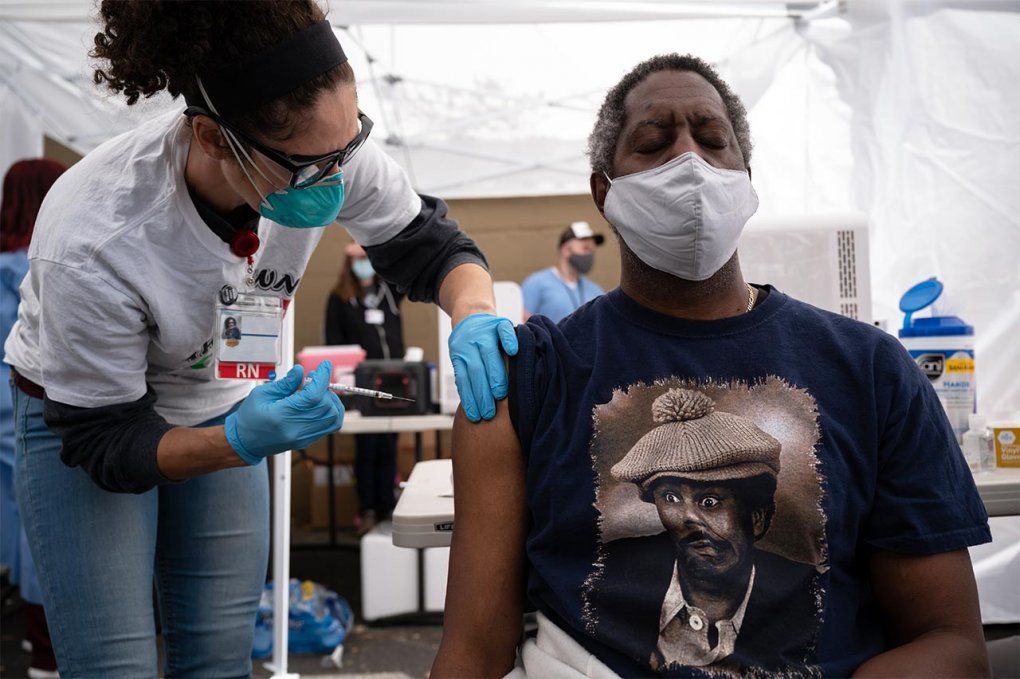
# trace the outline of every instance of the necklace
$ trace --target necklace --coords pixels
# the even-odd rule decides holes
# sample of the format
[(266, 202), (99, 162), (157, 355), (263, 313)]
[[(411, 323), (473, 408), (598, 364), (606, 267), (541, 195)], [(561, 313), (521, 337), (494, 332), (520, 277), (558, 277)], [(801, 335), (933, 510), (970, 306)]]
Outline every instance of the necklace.
[(757, 295), (757, 291), (754, 287), (749, 284), (746, 284), (748, 289), (748, 301), (747, 306), (745, 312), (749, 312), (753, 309), (756, 299)]

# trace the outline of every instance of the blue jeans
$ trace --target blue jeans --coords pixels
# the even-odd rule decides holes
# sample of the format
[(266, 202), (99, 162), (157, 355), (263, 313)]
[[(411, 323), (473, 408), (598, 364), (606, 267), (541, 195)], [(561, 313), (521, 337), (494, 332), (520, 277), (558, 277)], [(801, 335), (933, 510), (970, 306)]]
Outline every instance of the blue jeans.
[[(41, 586), (44, 604), (61, 677), (158, 677), (152, 590), (155, 581), (166, 649), (165, 677), (241, 677), (250, 675), (255, 616), (266, 575), (269, 551), (268, 480), (265, 465), (224, 470), (136, 495), (105, 492), (80, 468), (67, 468), (59, 458), (60, 440), (43, 422), (43, 402), (14, 388), (17, 499)], [(222, 417), (205, 424), (221, 424)]]

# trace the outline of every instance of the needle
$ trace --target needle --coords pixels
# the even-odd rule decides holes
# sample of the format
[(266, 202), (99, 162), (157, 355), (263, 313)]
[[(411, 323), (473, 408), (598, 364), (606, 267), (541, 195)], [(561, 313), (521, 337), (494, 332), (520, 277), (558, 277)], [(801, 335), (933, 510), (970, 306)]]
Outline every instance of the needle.
[(414, 403), (414, 399), (399, 397), (389, 393), (381, 391), (357, 387), (352, 387), (337, 383), (331, 383), (328, 388), (333, 391), (341, 394), (360, 395), (385, 400), (400, 400)]
[[(330, 383), (329, 389), (339, 394), (366, 396), (383, 400), (400, 400), (414, 403), (414, 399), (399, 397), (389, 393), (381, 391), (358, 387), (350, 386), (338, 383)], [(310, 378), (307, 378), (304, 383), (306, 385), (310, 382)]]

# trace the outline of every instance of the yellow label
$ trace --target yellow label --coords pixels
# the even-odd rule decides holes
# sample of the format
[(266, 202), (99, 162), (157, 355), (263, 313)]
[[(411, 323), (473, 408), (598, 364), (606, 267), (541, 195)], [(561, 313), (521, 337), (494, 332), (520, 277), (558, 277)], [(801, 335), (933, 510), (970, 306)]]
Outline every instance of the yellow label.
[(961, 357), (959, 358), (950, 358), (946, 360), (945, 367), (945, 371), (949, 373), (959, 373), (966, 372), (973, 373), (975, 369), (975, 362), (973, 358), (969, 357)]
[(994, 442), (997, 462), (997, 466), (1004, 467), (1020, 467), (1020, 427), (998, 427), (993, 429)]
[(302, 595), (302, 600), (307, 601), (311, 599), (314, 593), (314, 583), (308, 580), (304, 580), (301, 585)]

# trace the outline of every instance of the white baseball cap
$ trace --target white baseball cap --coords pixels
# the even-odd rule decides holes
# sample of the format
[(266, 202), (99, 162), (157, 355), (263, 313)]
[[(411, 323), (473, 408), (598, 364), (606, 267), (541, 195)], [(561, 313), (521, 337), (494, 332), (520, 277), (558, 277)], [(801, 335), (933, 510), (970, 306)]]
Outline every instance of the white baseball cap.
[(560, 246), (573, 239), (593, 238), (597, 246), (602, 245), (605, 239), (604, 235), (595, 233), (590, 226), (588, 222), (582, 221), (577, 221), (572, 223), (570, 227), (561, 234), (559, 241)]

